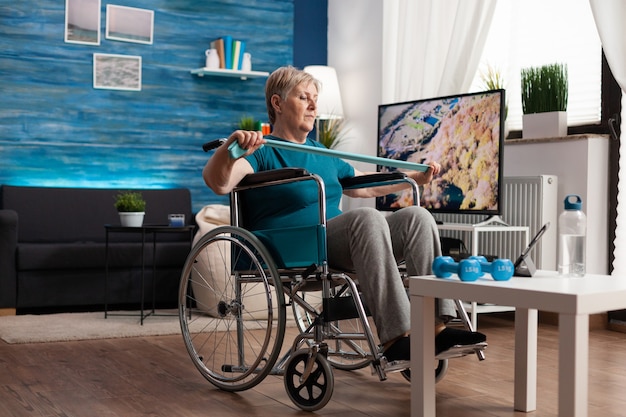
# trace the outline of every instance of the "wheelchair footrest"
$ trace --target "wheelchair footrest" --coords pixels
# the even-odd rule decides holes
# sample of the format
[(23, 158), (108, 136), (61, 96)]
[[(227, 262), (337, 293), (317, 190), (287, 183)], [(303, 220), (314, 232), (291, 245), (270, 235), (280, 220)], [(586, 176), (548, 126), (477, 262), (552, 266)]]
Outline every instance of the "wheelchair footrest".
[(410, 361), (402, 360), (399, 360), (395, 361), (387, 362), (384, 368), (385, 373), (390, 373), (403, 371), (410, 368)]
[(477, 352), (485, 350), (488, 346), (487, 342), (481, 342), (476, 344), (466, 345), (456, 345), (438, 355), (436, 355), (436, 359), (442, 360), (447, 359), (455, 358), (477, 353)]

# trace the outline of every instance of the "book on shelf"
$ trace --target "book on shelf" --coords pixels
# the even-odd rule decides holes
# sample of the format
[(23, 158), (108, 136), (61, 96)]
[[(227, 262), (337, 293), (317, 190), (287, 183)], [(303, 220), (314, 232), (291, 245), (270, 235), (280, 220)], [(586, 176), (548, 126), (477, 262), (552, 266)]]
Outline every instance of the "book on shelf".
[(235, 40), (233, 43), (233, 69), (237, 70), (241, 70), (242, 68), (243, 54), (245, 50), (245, 41)]
[(232, 45), (232, 37), (228, 35), (222, 37), (224, 45), (225, 69), (232, 69)]
[(218, 55), (219, 61), (219, 68), (224, 70), (225, 66), (223, 40), (224, 39), (220, 38), (215, 40), (210, 43), (210, 48), (216, 50)]
[(220, 60), (220, 69), (241, 70), (242, 68), (243, 56), (246, 44), (245, 41), (237, 40), (233, 39), (232, 36), (227, 35), (214, 40), (210, 43), (210, 47), (217, 50), (218, 56)]

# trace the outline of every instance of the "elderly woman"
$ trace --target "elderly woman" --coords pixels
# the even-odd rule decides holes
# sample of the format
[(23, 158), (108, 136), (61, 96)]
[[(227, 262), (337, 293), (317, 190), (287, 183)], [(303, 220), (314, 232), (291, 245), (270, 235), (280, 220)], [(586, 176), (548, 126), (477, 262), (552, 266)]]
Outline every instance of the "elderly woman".
[[(227, 194), (249, 173), (288, 167), (299, 167), (321, 176), (325, 184), (327, 203), (327, 248), (329, 265), (337, 269), (354, 270), (357, 274), (364, 301), (370, 310), (386, 357), (389, 361), (410, 360), (410, 304), (396, 264), (405, 260), (408, 275), (426, 275), (431, 273), (432, 260), (441, 252), (437, 225), (428, 211), (418, 206), (403, 208), (386, 217), (373, 208), (359, 208), (342, 213), (339, 207), (342, 194), (341, 179), (365, 174), (341, 159), (337, 158), (262, 146), (266, 141), (260, 132), (238, 130), (231, 134), (226, 143), (217, 149), (204, 168), (203, 177), (207, 185), (218, 194)], [(319, 82), (306, 72), (288, 66), (277, 69), (268, 77), (265, 90), (267, 110), (273, 130), (269, 138), (310, 147), (324, 147), (308, 137), (314, 126), (316, 116)], [(289, 189), (273, 187), (252, 203), (255, 208), (254, 225), (263, 228), (297, 226), (309, 219), (317, 219), (317, 199), (311, 197), (312, 190), (293, 184)], [(436, 327), (436, 354), (440, 353), (456, 345), (471, 345), (487, 340), (484, 334), (445, 327), (446, 318), (455, 316), (454, 305), (450, 300), (438, 300), (439, 318)], [(401, 184), (344, 191), (349, 197), (372, 197), (385, 195), (405, 187)], [(441, 167), (434, 161), (426, 172), (412, 172), (408, 174), (419, 184), (429, 183)], [(233, 159), (226, 148), (235, 140), (246, 152), (241, 158)], [(280, 201), (280, 207), (276, 208), (276, 201)]]

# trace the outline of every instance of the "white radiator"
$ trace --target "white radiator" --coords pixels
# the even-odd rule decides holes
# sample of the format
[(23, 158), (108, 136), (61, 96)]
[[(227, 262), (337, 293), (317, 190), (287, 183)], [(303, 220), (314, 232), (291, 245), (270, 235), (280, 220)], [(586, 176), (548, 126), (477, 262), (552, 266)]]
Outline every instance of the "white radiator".
[[(557, 199), (558, 177), (551, 175), (537, 175), (539, 176), (504, 177), (503, 181), (504, 185), (502, 203), (503, 208), (501, 217), (504, 222), (512, 226), (528, 226), (530, 230), (529, 239), (533, 237), (543, 224), (549, 221), (551, 226), (531, 253), (531, 257), (539, 269), (556, 270), (557, 246)], [(493, 255), (514, 261), (526, 246), (521, 233), (492, 232), (479, 234), (478, 243), (478, 254)], [(437, 214), (436, 218), (446, 223), (457, 223), (474, 224), (485, 220), (476, 215), (454, 214)], [(443, 230), (440, 235), (465, 240), (466, 246), (470, 244), (463, 232)]]

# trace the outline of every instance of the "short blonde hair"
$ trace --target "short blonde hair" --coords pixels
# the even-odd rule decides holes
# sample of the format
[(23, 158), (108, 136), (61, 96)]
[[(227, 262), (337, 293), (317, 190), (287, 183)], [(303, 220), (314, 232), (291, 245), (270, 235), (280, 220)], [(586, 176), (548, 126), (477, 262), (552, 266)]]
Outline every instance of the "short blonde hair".
[(288, 95), (294, 87), (302, 83), (314, 83), (319, 92), (321, 83), (310, 74), (304, 71), (291, 66), (285, 66), (277, 69), (271, 73), (266, 82), (265, 93), (266, 105), (270, 124), (275, 124), (276, 114), (271, 102), (271, 98), (276, 93), (282, 100), (286, 100)]

